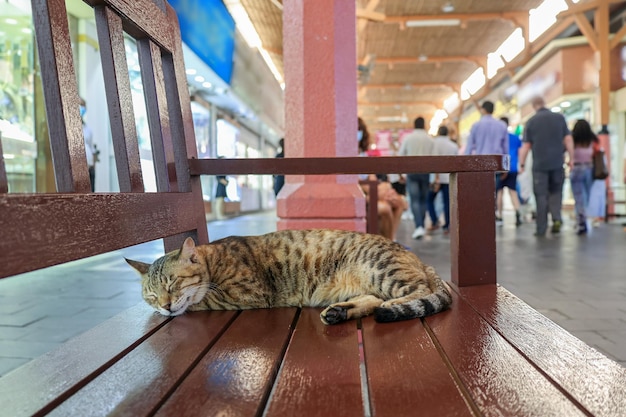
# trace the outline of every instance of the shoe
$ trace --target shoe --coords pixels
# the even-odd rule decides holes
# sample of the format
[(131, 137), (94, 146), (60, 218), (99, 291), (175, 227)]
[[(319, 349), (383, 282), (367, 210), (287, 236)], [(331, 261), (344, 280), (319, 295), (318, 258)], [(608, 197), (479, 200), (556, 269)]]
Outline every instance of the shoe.
[(535, 231), (534, 236), (539, 238), (543, 238), (545, 237), (545, 233), (542, 233), (536, 232)]
[(552, 227), (551, 231), (553, 234), (557, 234), (561, 232), (560, 231), (562, 223), (561, 221), (557, 220), (558, 221), (554, 221)]
[(582, 235), (587, 234), (587, 230), (588, 231), (586, 223), (580, 223), (577, 231), (577, 235)]
[(443, 234), (445, 235), (449, 235), (450, 231), (449, 232), (449, 228), (445, 227), (443, 229)]
[(419, 227), (417, 227), (413, 233), (412, 236), (413, 239), (421, 239), (425, 234), (425, 229), (421, 226)]
[(435, 231), (439, 229), (439, 225), (438, 224), (434, 224), (430, 226), (426, 229), (430, 232)]
[(516, 220), (515, 224), (517, 228), (518, 227), (521, 226), (522, 222), (521, 217), (521, 215), (519, 211), (516, 211)]
[(496, 216), (496, 226), (500, 226), (499, 227), (503, 226), (503, 219), (499, 217)]

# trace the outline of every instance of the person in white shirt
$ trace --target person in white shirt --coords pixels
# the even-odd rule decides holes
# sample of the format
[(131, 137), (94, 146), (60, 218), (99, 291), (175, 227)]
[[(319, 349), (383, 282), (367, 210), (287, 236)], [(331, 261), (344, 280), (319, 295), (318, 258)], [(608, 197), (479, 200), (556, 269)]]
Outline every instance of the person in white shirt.
[[(434, 180), (428, 195), (428, 210), (432, 224), (428, 231), (433, 231), (439, 228), (437, 215), (434, 203), (436, 197), (440, 191), (443, 197), (444, 215), (445, 222), (443, 228), (444, 234), (448, 234), (450, 222), (449, 195), (449, 173), (438, 173), (434, 175)], [(438, 136), (434, 139), (433, 155), (458, 155), (458, 145), (448, 137), (448, 128), (443, 125), (438, 128)]]
[[(415, 239), (421, 239), (425, 234), (424, 221), (427, 210), (427, 200), (429, 189), (429, 173), (407, 173), (407, 192), (410, 198), (410, 206), (413, 216), (416, 229), (411, 236)], [(398, 152), (398, 156), (427, 156), (432, 154), (434, 143), (433, 139), (429, 136), (425, 129), (425, 121), (423, 117), (417, 117), (414, 122), (415, 131), (405, 136)]]

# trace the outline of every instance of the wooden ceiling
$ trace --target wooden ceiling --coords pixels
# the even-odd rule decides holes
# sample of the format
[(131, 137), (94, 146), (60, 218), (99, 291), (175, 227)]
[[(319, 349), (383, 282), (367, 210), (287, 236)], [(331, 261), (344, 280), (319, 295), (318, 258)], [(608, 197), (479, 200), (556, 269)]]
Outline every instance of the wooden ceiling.
[[(541, 4), (542, 0), (357, 0), (357, 64), (359, 80), (358, 87), (358, 113), (366, 122), (370, 130), (411, 127), (414, 118), (420, 114), (429, 120), (436, 110), (443, 107), (443, 101), (455, 92), (459, 92), (461, 84), (479, 67), (486, 67), (487, 54), (494, 51), (516, 28), (528, 26), (528, 11)], [(282, 0), (241, 0), (261, 39), (264, 47), (271, 55), (278, 68), (282, 73)], [(436, 19), (458, 19), (461, 23), (456, 26), (407, 27), (407, 21)], [(451, 5), (453, 10), (444, 12), (446, 5)]]

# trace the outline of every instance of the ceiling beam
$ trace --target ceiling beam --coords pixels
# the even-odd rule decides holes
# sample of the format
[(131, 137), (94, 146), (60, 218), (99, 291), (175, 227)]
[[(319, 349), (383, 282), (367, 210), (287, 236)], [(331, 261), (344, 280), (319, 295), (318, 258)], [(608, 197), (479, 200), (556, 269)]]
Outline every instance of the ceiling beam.
[(624, 0), (591, 0), (583, 3), (579, 3), (575, 4), (573, 2), (566, 0), (568, 4), (568, 9), (563, 11), (557, 15), (557, 19), (558, 18), (569, 16), (578, 13), (583, 13), (588, 11), (594, 9), (598, 8), (601, 4), (607, 4), (620, 3)]
[(462, 22), (500, 19), (515, 22), (521, 18), (528, 15), (528, 10), (518, 10), (520, 11), (500, 12), (476, 13), (451, 13), (431, 15), (414, 15), (392, 16), (386, 16), (384, 20), (385, 23), (398, 23), (405, 26), (407, 21), (423, 21), (448, 19), (453, 20), (459, 20)]
[(413, 84), (407, 83), (403, 84), (399, 83), (393, 83), (388, 84), (366, 84), (361, 86), (361, 88), (383, 89), (390, 88), (394, 89), (397, 88), (402, 88), (410, 90), (410, 89), (429, 88), (442, 88), (440, 87), (454, 88), (450, 84), (444, 83), (421, 83)]
[(399, 107), (420, 106), (429, 106), (437, 108), (441, 107), (441, 103), (430, 101), (415, 101), (413, 102), (358, 102), (358, 106), (371, 107), (396, 107), (401, 108)]
[(478, 60), (481, 60), (486, 57), (480, 56), (465, 56), (456, 55), (452, 56), (424, 56), (410, 57), (412, 56), (404, 57), (376, 57), (376, 63), (385, 64), (419, 63), (428, 63), (437, 62), (441, 63), (446, 62), (451, 62), (466, 61), (474, 63)]

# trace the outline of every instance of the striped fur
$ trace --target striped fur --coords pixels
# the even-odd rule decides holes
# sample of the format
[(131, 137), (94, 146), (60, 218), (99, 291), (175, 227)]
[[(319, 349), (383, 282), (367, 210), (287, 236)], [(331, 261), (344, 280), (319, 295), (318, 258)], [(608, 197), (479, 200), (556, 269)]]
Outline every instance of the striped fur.
[(321, 314), (323, 323), (331, 324), (372, 314), (380, 322), (395, 321), (427, 316), (447, 309), (452, 301), (449, 289), (432, 267), (423, 264), (418, 257), (398, 244), (380, 236), (344, 231), (318, 229), (305, 231), (281, 231), (260, 236), (230, 237), (205, 245), (195, 246), (193, 239), (187, 239), (180, 250), (169, 253), (150, 264), (127, 260), (142, 276), (142, 292), (144, 299), (160, 313), (166, 315), (179, 315), (186, 311), (209, 310), (229, 310), (280, 307), (325, 307)]

